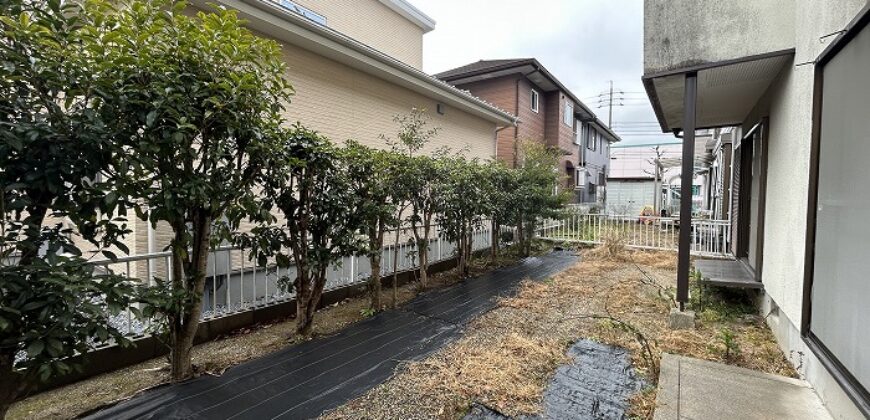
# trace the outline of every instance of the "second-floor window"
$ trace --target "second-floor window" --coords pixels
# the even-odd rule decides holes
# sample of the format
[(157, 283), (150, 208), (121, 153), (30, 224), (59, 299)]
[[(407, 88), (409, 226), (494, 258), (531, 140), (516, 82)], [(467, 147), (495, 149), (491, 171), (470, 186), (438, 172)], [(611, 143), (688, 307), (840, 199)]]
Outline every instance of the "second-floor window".
[(326, 17), (315, 12), (309, 9), (299, 5), (292, 1), (288, 0), (270, 0), (271, 2), (276, 4), (285, 9), (302, 16), (311, 21), (323, 26), (327, 26), (327, 21)]
[(598, 134), (595, 130), (590, 127), (586, 138), (587, 140), (586, 145), (588, 150), (595, 150), (595, 146), (596, 138)]
[(539, 111), (539, 94), (536, 90), (532, 89), (531, 88), (530, 95), (530, 107), (533, 112), (538, 113)]
[(566, 100), (564, 113), (563, 118), (563, 123), (567, 126), (572, 127), (574, 108), (573, 104)]

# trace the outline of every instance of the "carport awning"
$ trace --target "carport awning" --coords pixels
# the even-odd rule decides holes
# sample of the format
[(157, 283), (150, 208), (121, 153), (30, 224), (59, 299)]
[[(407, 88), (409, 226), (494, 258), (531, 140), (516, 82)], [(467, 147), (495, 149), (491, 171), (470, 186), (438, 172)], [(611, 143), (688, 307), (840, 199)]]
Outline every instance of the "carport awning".
[(682, 129), (685, 85), (685, 74), (696, 71), (698, 79), (696, 128), (701, 129), (737, 125), (741, 124), (782, 69), (792, 61), (795, 50), (786, 50), (724, 62), (697, 65), (660, 73), (645, 75), (643, 81), (663, 132), (671, 132)]
[[(694, 167), (696, 171), (700, 171), (708, 169), (711, 165), (713, 160), (712, 156), (706, 155), (702, 156), (696, 155), (694, 161)], [(660, 164), (662, 168), (678, 168), (682, 166), (682, 158), (664, 158), (659, 160), (659, 164)]]

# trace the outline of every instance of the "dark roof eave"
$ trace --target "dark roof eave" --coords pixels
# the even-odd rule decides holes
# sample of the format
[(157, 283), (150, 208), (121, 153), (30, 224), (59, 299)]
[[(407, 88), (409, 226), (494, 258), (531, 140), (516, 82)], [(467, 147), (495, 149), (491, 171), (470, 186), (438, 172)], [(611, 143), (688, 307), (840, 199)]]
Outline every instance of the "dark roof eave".
[[(644, 74), (641, 79), (646, 91), (663, 133), (670, 133), (680, 127), (670, 127), (664, 117), (663, 114), (660, 101), (655, 90), (654, 79), (658, 78), (702, 71), (718, 67), (752, 61), (779, 56), (795, 54), (795, 47), (781, 50), (714, 62), (707, 62), (689, 66)], [(729, 125), (723, 124), (706, 127), (698, 127), (695, 129), (702, 129), (723, 127)]]
[(462, 79), (524, 66), (531, 65), (571, 98), (575, 103), (579, 105), (589, 118), (595, 118), (595, 114), (578, 98), (554, 76), (539, 62), (534, 58), (519, 59), (506, 63), (474, 70), (445, 75), (450, 72), (450, 70), (433, 75), (446, 82)]

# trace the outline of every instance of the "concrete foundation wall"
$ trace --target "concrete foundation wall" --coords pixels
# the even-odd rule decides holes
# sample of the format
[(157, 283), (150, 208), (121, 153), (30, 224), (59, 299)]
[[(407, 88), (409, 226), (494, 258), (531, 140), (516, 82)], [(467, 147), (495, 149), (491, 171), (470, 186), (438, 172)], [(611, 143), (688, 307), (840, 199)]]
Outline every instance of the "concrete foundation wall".
[(841, 420), (856, 420), (864, 418), (849, 397), (842, 389), (833, 377), (807, 346), (800, 334), (799, 328), (786, 314), (769, 295), (762, 293), (759, 299), (760, 312), (765, 318), (777, 341), (788, 359), (804, 379), (811, 384), (834, 419)]

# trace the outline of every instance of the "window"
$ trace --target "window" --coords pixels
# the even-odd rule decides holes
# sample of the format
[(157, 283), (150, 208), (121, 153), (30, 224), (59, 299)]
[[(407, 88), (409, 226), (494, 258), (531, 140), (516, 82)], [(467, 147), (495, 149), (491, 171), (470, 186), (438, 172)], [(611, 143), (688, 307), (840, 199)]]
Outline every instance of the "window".
[(313, 22), (323, 26), (327, 26), (327, 21), (326, 17), (315, 12), (307, 8), (301, 6), (292, 1), (286, 0), (269, 0), (273, 3), (284, 9), (300, 15)]
[(592, 150), (594, 150), (594, 144), (595, 140), (596, 132), (591, 126), (587, 126), (586, 145), (587, 149)]
[(585, 168), (577, 168), (575, 171), (575, 189), (581, 189), (585, 187), (587, 183), (587, 173)]
[(565, 109), (563, 116), (563, 123), (567, 126), (572, 127), (573, 120), (574, 108), (573, 104), (566, 100)]
[(539, 94), (536, 90), (532, 89), (531, 88), (530, 95), (530, 107), (533, 112), (538, 113), (539, 111)]
[(816, 85), (814, 96), (821, 98), (814, 106), (813, 148), (817, 155), (815, 176), (811, 175), (810, 216), (807, 227), (807, 263), (812, 271), (806, 277), (805, 290), (811, 300), (804, 301), (803, 326), (806, 342), (832, 374), (852, 398), (865, 401), (870, 385), (870, 366), (867, 362), (866, 350), (870, 345), (866, 322), (870, 314), (867, 298), (870, 294), (870, 258), (870, 242), (867, 237), (870, 227), (867, 217), (867, 203), (870, 198), (870, 178), (865, 159), (870, 150), (866, 135), (869, 127), (867, 100), (870, 90), (866, 77), (870, 64), (870, 57), (867, 53), (870, 37), (867, 15), (862, 15), (860, 22), (838, 38), (821, 57), (816, 65)]

